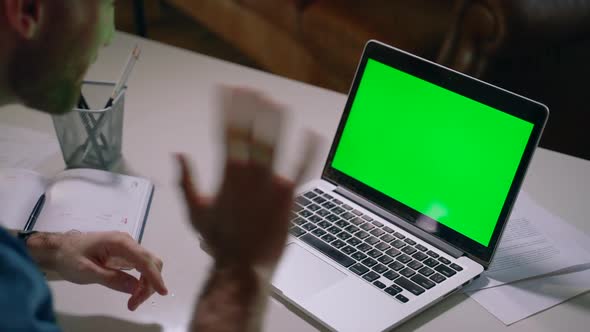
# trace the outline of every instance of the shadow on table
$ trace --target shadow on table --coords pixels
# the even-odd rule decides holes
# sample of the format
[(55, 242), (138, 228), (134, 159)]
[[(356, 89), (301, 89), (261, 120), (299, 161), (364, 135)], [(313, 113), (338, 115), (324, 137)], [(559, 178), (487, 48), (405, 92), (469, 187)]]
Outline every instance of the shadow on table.
[(58, 322), (63, 331), (70, 331), (101, 332), (107, 331), (112, 332), (162, 332), (163, 330), (162, 326), (155, 324), (143, 324), (106, 316), (78, 316), (62, 313), (58, 313)]
[(404, 323), (394, 330), (399, 332), (402, 331), (413, 331), (417, 330), (424, 325), (442, 315), (449, 310), (453, 309), (454, 307), (458, 305), (462, 302), (468, 299), (468, 297), (459, 292), (447, 298), (418, 314), (414, 317)]

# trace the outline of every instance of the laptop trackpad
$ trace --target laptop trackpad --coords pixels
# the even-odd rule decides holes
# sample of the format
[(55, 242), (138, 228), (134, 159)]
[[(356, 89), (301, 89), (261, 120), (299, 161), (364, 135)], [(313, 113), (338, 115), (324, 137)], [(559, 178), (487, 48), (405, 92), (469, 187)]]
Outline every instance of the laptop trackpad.
[(302, 247), (294, 243), (287, 245), (284, 256), (278, 267), (273, 280), (273, 285), (291, 298), (304, 299), (309, 297), (347, 277), (347, 275), (341, 272)]

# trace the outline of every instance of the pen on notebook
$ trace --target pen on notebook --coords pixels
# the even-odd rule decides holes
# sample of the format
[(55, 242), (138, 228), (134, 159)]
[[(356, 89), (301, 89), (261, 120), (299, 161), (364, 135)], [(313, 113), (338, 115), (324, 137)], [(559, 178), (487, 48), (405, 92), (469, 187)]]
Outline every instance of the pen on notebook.
[(42, 194), (35, 205), (28, 219), (24, 229), (26, 231), (31, 230), (35, 223), (42, 209), (45, 202), (45, 194)]
[(125, 86), (132, 70), (141, 52), (141, 50), (138, 45), (136, 45), (129, 56), (126, 64), (115, 86), (112, 94), (107, 103), (105, 107), (106, 108), (110, 107), (122, 88)]

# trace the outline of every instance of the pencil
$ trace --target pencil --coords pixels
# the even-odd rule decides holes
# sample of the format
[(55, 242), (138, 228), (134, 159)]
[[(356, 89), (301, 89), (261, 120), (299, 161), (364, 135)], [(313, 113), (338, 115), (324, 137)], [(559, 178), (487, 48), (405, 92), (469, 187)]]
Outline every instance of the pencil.
[(121, 90), (125, 86), (133, 68), (141, 52), (141, 50), (137, 44), (132, 51), (122, 72), (115, 86), (112, 94), (104, 108), (111, 107), (113, 102)]

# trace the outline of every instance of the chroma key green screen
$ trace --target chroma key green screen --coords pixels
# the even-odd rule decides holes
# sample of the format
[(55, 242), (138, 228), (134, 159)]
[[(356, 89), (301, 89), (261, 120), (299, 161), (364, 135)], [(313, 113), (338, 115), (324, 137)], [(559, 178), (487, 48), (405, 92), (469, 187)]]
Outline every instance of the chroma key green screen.
[(487, 247), (533, 128), (533, 124), (371, 59), (369, 58), (332, 163), (332, 167)]

